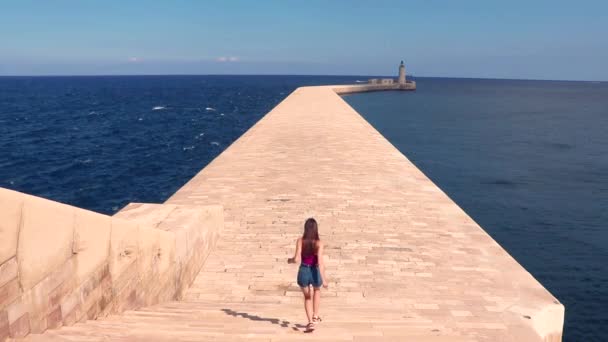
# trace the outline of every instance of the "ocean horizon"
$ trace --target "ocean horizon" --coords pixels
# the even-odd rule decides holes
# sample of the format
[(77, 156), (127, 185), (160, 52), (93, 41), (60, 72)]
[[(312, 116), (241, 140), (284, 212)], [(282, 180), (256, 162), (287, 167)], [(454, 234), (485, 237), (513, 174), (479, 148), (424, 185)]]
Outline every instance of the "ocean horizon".
[[(0, 78), (35, 78), (39, 77), (42, 78), (63, 77), (67, 78), (90, 77), (170, 77), (193, 76), (197, 77), (214, 76), (241, 77), (257, 76), (280, 77), (282, 76), (289, 77), (358, 77), (365, 78), (365, 81), (370, 78), (395, 78), (395, 75), (375, 75), (371, 74), (367, 75), (337, 74), (308, 74), (260, 73), (241, 74), (219, 73), (215, 74), (211, 73), (183, 73), (151, 74), (144, 74), (38, 74), (40, 75), (17, 74), (13, 75), (9, 74), (4, 75), (0, 74)], [(577, 82), (604, 83), (608, 82), (608, 80), (563, 79), (522, 78), (477, 77), (451, 76), (420, 76), (407, 74), (407, 79), (452, 79), (475, 80), (517, 81), (565, 82)]]

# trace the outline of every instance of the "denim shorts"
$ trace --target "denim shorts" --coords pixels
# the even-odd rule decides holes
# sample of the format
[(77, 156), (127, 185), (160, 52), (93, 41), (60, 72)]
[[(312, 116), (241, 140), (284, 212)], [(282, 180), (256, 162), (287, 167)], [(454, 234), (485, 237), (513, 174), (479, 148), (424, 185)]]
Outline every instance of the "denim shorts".
[(303, 264), (300, 265), (297, 277), (297, 282), (300, 287), (307, 287), (311, 285), (316, 288), (321, 287), (323, 283), (321, 276), (320, 271), (318, 266), (311, 266)]

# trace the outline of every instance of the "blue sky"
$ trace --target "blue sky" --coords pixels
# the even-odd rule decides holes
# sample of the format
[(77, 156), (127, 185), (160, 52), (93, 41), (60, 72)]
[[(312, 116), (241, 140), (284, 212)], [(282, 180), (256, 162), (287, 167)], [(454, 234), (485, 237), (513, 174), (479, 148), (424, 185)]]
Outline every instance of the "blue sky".
[(409, 73), (419, 76), (588, 80), (608, 80), (608, 1), (483, 0), (363, 1), (350, 0), (202, 1), (190, 0), (156, 1), (6, 0), (0, 6), (0, 75), (157, 74), (312, 74), (393, 75), (398, 62), (404, 58)]

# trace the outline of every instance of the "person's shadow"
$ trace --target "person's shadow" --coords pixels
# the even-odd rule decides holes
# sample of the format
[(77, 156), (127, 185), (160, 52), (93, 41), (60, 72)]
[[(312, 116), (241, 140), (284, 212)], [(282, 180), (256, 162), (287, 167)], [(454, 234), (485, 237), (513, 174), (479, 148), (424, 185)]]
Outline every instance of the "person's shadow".
[(283, 328), (290, 329), (294, 331), (300, 331), (305, 333), (312, 332), (312, 330), (307, 329), (306, 325), (300, 324), (292, 324), (288, 321), (279, 319), (277, 318), (273, 318), (261, 317), (257, 315), (252, 315), (248, 313), (244, 312), (239, 312), (229, 309), (225, 308), (221, 310), (226, 314), (235, 317), (241, 317), (252, 321), (263, 322), (268, 322), (272, 324), (277, 325)]

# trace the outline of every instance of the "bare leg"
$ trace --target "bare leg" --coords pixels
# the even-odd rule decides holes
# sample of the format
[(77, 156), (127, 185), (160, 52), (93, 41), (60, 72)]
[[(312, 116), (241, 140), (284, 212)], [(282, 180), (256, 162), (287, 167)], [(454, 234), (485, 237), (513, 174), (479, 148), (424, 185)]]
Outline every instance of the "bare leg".
[(320, 301), (321, 293), (320, 288), (314, 288), (313, 299), (313, 317), (319, 317)]
[(309, 324), (310, 323), (312, 322), (313, 306), (312, 299), (312, 295), (310, 287), (303, 287), (302, 289), (301, 287), (304, 297), (304, 305)]

